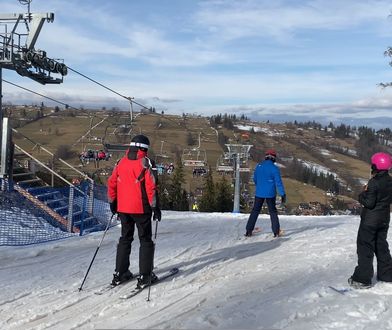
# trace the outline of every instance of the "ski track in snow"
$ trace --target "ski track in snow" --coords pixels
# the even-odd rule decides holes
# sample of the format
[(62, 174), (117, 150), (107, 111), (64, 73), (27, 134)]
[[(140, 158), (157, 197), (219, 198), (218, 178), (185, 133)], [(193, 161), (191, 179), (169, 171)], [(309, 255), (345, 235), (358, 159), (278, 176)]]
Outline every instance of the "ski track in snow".
[[(355, 241), (359, 218), (352, 216), (310, 217), (280, 216), (281, 225), (286, 235), (276, 239), (272, 237), (268, 215), (260, 215), (257, 224), (263, 231), (249, 238), (243, 238), (248, 214), (237, 214), (164, 212), (164, 220), (159, 224), (155, 262), (157, 274), (177, 266), (181, 270), (176, 276), (151, 287), (151, 300), (147, 302), (147, 290), (128, 300), (119, 299), (135, 286), (135, 280), (98, 296), (94, 292), (111, 281), (114, 266), (116, 246), (120, 230), (118, 226), (109, 230), (96, 258), (82, 291), (78, 290), (102, 233), (26, 247), (0, 247), (0, 329), (85, 329), (112, 328), (207, 329), (211, 328), (232, 329), (356, 329), (392, 329), (392, 284), (379, 282), (369, 290), (354, 290), (341, 295), (327, 286), (347, 287), (347, 280), (356, 265)], [(136, 274), (139, 248), (136, 236), (132, 248), (130, 270)]]

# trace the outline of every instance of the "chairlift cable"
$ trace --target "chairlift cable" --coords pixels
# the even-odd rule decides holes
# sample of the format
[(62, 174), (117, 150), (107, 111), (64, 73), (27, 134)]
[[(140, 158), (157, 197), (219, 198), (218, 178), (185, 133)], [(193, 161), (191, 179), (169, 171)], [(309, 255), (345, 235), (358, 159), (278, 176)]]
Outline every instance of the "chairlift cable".
[(63, 105), (67, 108), (71, 108), (77, 110), (81, 110), (63, 102), (36, 92), (29, 89), (16, 84), (4, 79), (1, 80), (9, 84), (27, 91), (40, 96), (42, 97), (50, 100)]
[(67, 68), (75, 73), (80, 75), (85, 78), (112, 92), (117, 95), (131, 102), (131, 104), (133, 103), (147, 110), (149, 110), (150, 109), (146, 106), (133, 100), (133, 98), (128, 97), (122, 94), (103, 84), (97, 81), (78, 71), (68, 66), (67, 67)]
[(95, 83), (104, 88), (129, 101), (133, 102), (134, 101), (130, 100), (131, 99), (110, 88), (95, 80), (74, 69), (70, 68), (72, 67), (67, 66), (67, 68), (77, 74), (78, 74), (94, 83)]
[[(67, 65), (67, 68), (75, 73), (80, 75), (81, 76), (102, 87), (123, 98), (147, 110), (151, 110), (148, 107), (140, 103), (133, 100), (133, 98), (129, 97), (126, 96), (101, 83), (76, 70), (72, 68)], [(1, 41), (0, 40), (0, 44), (4, 45), (8, 45), (5, 42)], [(22, 49), (23, 49), (23, 47), (17, 46), (17, 48)]]

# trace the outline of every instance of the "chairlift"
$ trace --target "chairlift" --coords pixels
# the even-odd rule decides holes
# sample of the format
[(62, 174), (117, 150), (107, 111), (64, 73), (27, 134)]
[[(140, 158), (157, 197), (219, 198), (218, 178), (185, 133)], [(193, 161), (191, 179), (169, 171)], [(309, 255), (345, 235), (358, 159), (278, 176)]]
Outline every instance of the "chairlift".
[(196, 148), (192, 149), (184, 149), (183, 152), (181, 160), (183, 165), (189, 167), (202, 167), (207, 166), (207, 155), (205, 150), (201, 150)]
[[(124, 153), (129, 147), (129, 141), (131, 140), (130, 136), (132, 131), (132, 126), (127, 124), (119, 124), (115, 123), (106, 127), (104, 138), (102, 138), (105, 151), (112, 153)], [(107, 131), (114, 126), (113, 132), (107, 133)], [(109, 137), (109, 142), (107, 138), (107, 137)], [(115, 142), (114, 139), (115, 136)]]
[(173, 161), (172, 157), (165, 153), (161, 154), (156, 154), (154, 159), (156, 164), (173, 163)]
[[(226, 173), (230, 173), (234, 171), (235, 169), (235, 159), (231, 153), (229, 152), (230, 153), (225, 153), (221, 156), (220, 157), (217, 162), (217, 172)], [(239, 166), (239, 171), (242, 172), (250, 172), (249, 161), (248, 157), (244, 159), (242, 158), (241, 158)]]
[(130, 124), (123, 124), (115, 127), (112, 133), (110, 133), (111, 135), (118, 136), (131, 136), (132, 132), (132, 125)]
[(192, 172), (193, 177), (196, 177), (203, 176), (207, 175), (208, 172), (206, 168), (202, 167), (194, 167), (193, 171)]
[(216, 170), (217, 170), (217, 172), (225, 173), (229, 173), (234, 171), (234, 162), (233, 158), (229, 157), (225, 154), (218, 158)]
[(104, 143), (104, 147), (105, 151), (112, 153), (113, 152), (125, 152), (129, 147), (129, 143), (127, 144), (122, 144), (108, 143)]
[(93, 136), (89, 135), (81, 139), (82, 149), (80, 156), (81, 160), (83, 157), (84, 159), (91, 158), (92, 160), (93, 156), (91, 154), (91, 152), (95, 153), (99, 151), (97, 150), (102, 150), (103, 148), (102, 140), (100, 138)]
[(156, 154), (155, 157), (155, 162), (158, 174), (158, 175), (162, 175), (166, 173), (167, 173), (168, 167), (169, 164), (173, 164), (173, 158), (170, 156), (164, 153), (160, 153), (162, 154)]

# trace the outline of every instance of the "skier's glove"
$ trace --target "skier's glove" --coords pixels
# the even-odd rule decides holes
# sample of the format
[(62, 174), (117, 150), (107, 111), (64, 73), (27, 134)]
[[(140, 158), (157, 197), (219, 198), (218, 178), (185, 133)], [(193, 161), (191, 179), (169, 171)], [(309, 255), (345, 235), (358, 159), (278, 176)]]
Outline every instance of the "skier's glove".
[(286, 195), (282, 195), (281, 198), (281, 203), (284, 204), (286, 203)]
[(161, 221), (161, 210), (157, 207), (153, 209), (153, 221)]
[(110, 209), (113, 215), (117, 213), (117, 201), (116, 199), (114, 200), (113, 201), (109, 203), (110, 207)]

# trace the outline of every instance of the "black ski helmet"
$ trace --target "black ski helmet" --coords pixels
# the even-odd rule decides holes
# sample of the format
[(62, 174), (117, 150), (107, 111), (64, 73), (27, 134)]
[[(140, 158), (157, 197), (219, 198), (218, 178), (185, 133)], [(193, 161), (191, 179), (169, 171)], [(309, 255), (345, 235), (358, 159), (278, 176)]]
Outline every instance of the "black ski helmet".
[(130, 146), (134, 146), (143, 149), (149, 149), (150, 142), (148, 138), (146, 136), (142, 135), (137, 135), (133, 137), (130, 143)]

